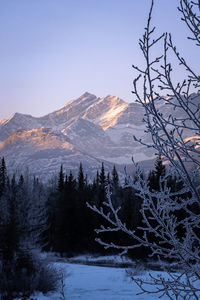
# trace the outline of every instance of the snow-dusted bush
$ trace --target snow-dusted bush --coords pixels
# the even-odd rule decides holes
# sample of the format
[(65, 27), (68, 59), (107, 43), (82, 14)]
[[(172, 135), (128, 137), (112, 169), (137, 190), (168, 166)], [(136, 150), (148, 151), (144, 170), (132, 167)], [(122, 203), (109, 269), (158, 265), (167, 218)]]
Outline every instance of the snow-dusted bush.
[[(120, 219), (120, 207), (116, 208), (112, 200), (111, 193), (108, 188), (107, 201), (101, 209), (90, 205), (91, 208), (102, 216), (109, 222), (110, 226), (99, 228), (96, 233), (122, 231), (130, 237), (130, 243), (126, 245), (106, 242), (101, 239), (96, 240), (106, 248), (114, 247), (125, 253), (130, 249), (143, 246), (151, 248), (151, 255), (159, 259), (176, 262), (179, 272), (175, 273), (169, 272), (168, 278), (150, 276), (148, 283), (132, 276), (143, 292), (148, 292), (147, 283), (154, 286), (154, 293), (166, 295), (171, 299), (200, 299), (200, 293), (200, 160), (200, 78), (179, 53), (172, 40), (171, 34), (166, 33), (154, 38), (155, 28), (150, 27), (154, 2), (153, 0), (144, 34), (139, 42), (146, 64), (144, 69), (137, 66), (132, 66), (139, 74), (134, 81), (134, 94), (144, 110), (144, 122), (146, 126), (146, 132), (151, 136), (152, 144), (146, 144), (141, 140), (135, 140), (152, 148), (167, 166), (167, 172), (161, 177), (157, 190), (150, 188), (149, 182), (145, 180), (139, 166), (136, 166), (136, 180), (128, 183), (138, 191), (138, 196), (143, 199), (142, 209), (143, 225), (140, 229), (143, 233), (139, 235), (134, 231), (130, 230)], [(190, 39), (200, 46), (200, 1), (180, 0), (179, 9), (182, 15), (182, 19), (188, 27), (191, 33)], [(175, 56), (180, 66), (184, 68), (188, 77), (181, 82), (173, 82), (173, 67), (169, 60), (171, 51)], [(163, 43), (164, 52), (158, 57), (154, 57), (154, 49), (159, 43)], [(174, 181), (179, 182), (179, 189), (175, 189), (168, 183)], [(139, 93), (138, 84), (139, 80), (143, 80), (143, 92)], [(165, 101), (166, 111), (160, 111), (160, 104)], [(185, 137), (185, 131), (191, 135), (190, 139)]]
[(4, 190), (0, 198), (0, 298), (5, 299), (13, 299), (13, 297), (27, 297), (37, 291), (45, 293), (56, 289), (59, 279), (58, 273), (53, 269), (47, 261), (41, 258), (40, 253), (42, 243), (42, 235), (46, 228), (46, 220), (45, 197), (44, 191), (41, 184), (31, 179), (29, 175), (25, 177), (21, 176), (17, 181), (14, 176), (11, 183), (7, 179)]
[(60, 275), (56, 268), (53, 268), (52, 265), (45, 260), (40, 258), (39, 254), (36, 252), (26, 252), (18, 251), (12, 259), (6, 265), (1, 264), (0, 269), (0, 294), (3, 299), (10, 299), (22, 297), (29, 297), (36, 292), (40, 292), (45, 293), (57, 290), (60, 279)]

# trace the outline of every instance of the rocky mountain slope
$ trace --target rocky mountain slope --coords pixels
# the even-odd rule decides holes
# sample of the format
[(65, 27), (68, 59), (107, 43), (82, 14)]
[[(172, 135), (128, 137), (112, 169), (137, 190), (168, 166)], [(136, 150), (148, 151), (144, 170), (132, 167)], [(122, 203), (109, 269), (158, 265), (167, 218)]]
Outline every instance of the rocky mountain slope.
[[(126, 164), (130, 164), (133, 156), (135, 161), (148, 161), (154, 159), (154, 154), (152, 150), (148, 149), (133, 140), (133, 134), (140, 138), (145, 142), (150, 143), (151, 141), (150, 137), (144, 132), (145, 128), (143, 121), (144, 112), (142, 106), (136, 103), (128, 103), (114, 96), (109, 95), (104, 98), (99, 98), (89, 93), (85, 93), (80, 97), (67, 103), (66, 105), (54, 112), (39, 118), (27, 115), (17, 113), (7, 119), (0, 120), (0, 156), (4, 156), (7, 162), (8, 166), (14, 170), (19, 170), (27, 168), (38, 176), (47, 177), (56, 172), (62, 163), (66, 171), (72, 170), (76, 172), (81, 161), (88, 173), (93, 175), (100, 166), (103, 160), (107, 169), (112, 169), (113, 163), (122, 167)], [(163, 101), (159, 104), (162, 112), (167, 114), (171, 113), (170, 108)]]

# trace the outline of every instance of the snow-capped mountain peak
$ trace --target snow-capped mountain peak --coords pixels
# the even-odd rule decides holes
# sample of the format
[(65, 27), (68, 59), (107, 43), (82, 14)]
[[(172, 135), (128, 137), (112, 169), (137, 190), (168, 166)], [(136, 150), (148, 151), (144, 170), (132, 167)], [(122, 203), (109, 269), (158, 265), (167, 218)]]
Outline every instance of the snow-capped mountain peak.
[[(97, 168), (101, 166), (101, 162), (104, 161), (106, 167), (116, 164), (132, 164), (132, 155), (135, 161), (146, 161), (154, 158), (154, 153), (151, 148), (147, 148), (134, 141), (133, 135), (135, 135), (146, 143), (151, 143), (151, 138), (148, 134), (144, 132), (145, 126), (143, 122), (144, 112), (142, 105), (135, 103), (128, 103), (118, 97), (110, 95), (101, 98), (87, 92), (76, 99), (71, 100), (58, 110), (39, 118), (17, 113), (9, 118), (0, 121), (0, 156), (5, 156), (8, 166), (15, 168), (22, 168), (30, 167), (37, 175), (53, 173), (58, 170), (61, 163), (66, 170), (73, 170), (76, 172), (80, 162), (84, 164), (89, 173), (95, 173)], [(158, 106), (160, 111), (167, 115), (171, 114), (171, 110), (170, 105), (165, 105), (165, 101), (160, 101)], [(185, 138), (189, 137), (190, 133), (186, 131)]]

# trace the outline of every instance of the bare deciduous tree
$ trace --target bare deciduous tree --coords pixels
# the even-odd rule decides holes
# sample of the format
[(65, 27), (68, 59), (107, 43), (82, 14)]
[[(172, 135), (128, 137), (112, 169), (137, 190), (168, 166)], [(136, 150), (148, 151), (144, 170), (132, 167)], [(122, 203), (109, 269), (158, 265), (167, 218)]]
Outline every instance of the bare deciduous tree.
[[(155, 277), (151, 275), (147, 283), (138, 278), (133, 278), (140, 288), (142, 293), (149, 292), (146, 284), (153, 285), (155, 294), (166, 295), (171, 299), (199, 299), (200, 295), (200, 182), (199, 178), (200, 170), (200, 97), (199, 91), (200, 83), (200, 77), (185, 60), (174, 45), (171, 34), (166, 33), (154, 38), (155, 30), (151, 23), (154, 1), (152, 1), (146, 28), (143, 37), (138, 41), (147, 66), (143, 69), (137, 66), (132, 66), (139, 74), (133, 82), (134, 88), (133, 92), (144, 111), (144, 121), (146, 125), (146, 133), (151, 135), (152, 143), (145, 145), (154, 149), (157, 155), (161, 155), (162, 159), (167, 165), (167, 173), (161, 178), (159, 191), (151, 190), (147, 181), (143, 179), (142, 172), (137, 164), (136, 174), (137, 180), (129, 183), (138, 191), (139, 196), (144, 200), (141, 211), (143, 218), (144, 226), (139, 230), (143, 230), (143, 235), (138, 235), (127, 227), (120, 219), (119, 215), (120, 207), (116, 208), (111, 199), (111, 194), (108, 189), (106, 206), (99, 209), (88, 204), (91, 209), (101, 215), (110, 223), (110, 227), (101, 227), (96, 233), (122, 231), (130, 237), (130, 244), (126, 245), (103, 242), (102, 238), (96, 240), (106, 248), (115, 247), (124, 253), (133, 248), (143, 246), (149, 247), (153, 256), (163, 260), (176, 262), (180, 270), (176, 273), (168, 272), (168, 276), (162, 277)], [(189, 29), (191, 34), (188, 38), (200, 46), (200, 1), (180, 0), (179, 10), (183, 21)], [(170, 51), (174, 54), (180, 66), (184, 68), (187, 78), (180, 82), (174, 84), (173, 75), (173, 67), (170, 61)], [(181, 180), (183, 186), (179, 191), (173, 191), (168, 185), (168, 179), (175, 176)], [(154, 49), (159, 43), (163, 43), (164, 49), (160, 56), (152, 58), (154, 54)], [(143, 80), (143, 93), (139, 92), (138, 83)], [(160, 106), (164, 101), (166, 110), (160, 112)], [(176, 217), (179, 212), (184, 212), (184, 218)], [(144, 145), (144, 141), (135, 138), (135, 140)]]

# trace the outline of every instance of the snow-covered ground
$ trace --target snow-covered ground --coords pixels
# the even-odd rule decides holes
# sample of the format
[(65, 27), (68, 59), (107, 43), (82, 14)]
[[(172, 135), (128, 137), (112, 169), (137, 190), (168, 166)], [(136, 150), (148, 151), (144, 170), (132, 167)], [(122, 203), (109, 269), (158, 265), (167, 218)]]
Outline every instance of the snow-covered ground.
[[(91, 266), (78, 264), (62, 263), (58, 263), (58, 267), (63, 269), (68, 275), (65, 278), (65, 287), (64, 289), (66, 297), (66, 300), (135, 300), (133, 299), (142, 300), (154, 300), (159, 298), (155, 294), (151, 295), (150, 294), (146, 295), (136, 295), (140, 290), (133, 281), (128, 277), (124, 268), (119, 268), (103, 267)], [(57, 293), (49, 294), (45, 296), (39, 294), (37, 297), (38, 300), (57, 300), (61, 299), (59, 292)], [(144, 271), (139, 277), (146, 278), (148, 277), (148, 272)], [(164, 297), (161, 299), (168, 299), (168, 297)], [(154, 270), (152, 273), (157, 274)]]

